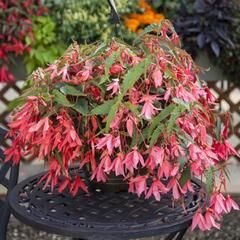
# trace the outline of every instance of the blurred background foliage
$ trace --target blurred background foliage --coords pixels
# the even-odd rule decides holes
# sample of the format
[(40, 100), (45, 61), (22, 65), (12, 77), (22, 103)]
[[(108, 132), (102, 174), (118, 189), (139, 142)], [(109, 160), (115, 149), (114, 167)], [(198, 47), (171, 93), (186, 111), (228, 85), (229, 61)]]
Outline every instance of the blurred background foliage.
[[(28, 72), (52, 62), (74, 41), (84, 44), (94, 42), (98, 40), (105, 40), (110, 37), (115, 36), (129, 43), (131, 43), (137, 35), (145, 27), (153, 23), (159, 23), (162, 19), (167, 18), (171, 20), (181, 38), (184, 48), (195, 57), (202, 52), (206, 52), (212, 63), (220, 67), (227, 76), (230, 81), (234, 81), (240, 84), (240, 73), (238, 69), (240, 57), (240, 0), (132, 0), (116, 0), (117, 9), (122, 23), (116, 27), (111, 22), (110, 8), (107, 0), (34, 0), (27, 0), (30, 4), (23, 4), (18, 6), (20, 12), (27, 10), (25, 8), (35, 4), (39, 8), (41, 1), (41, 5), (45, 10), (37, 14), (33, 11), (26, 16), (29, 18), (29, 28), (32, 34), (25, 34), (25, 40), (22, 44), (24, 47), (18, 55), (23, 55)], [(0, 29), (7, 29), (7, 19), (8, 15), (6, 11), (9, 6), (4, 6), (0, 4), (0, 11), (6, 12), (3, 16), (3, 25)], [(12, 31), (6, 34), (12, 34), (11, 38), (18, 36)]]
[(27, 72), (30, 73), (38, 67), (44, 67), (48, 63), (53, 62), (56, 58), (62, 54), (66, 46), (61, 40), (57, 39), (57, 33), (56, 24), (50, 16), (37, 16), (32, 19), (33, 23), (33, 37), (26, 36), (25, 40), (27, 45), (31, 48), (30, 54), (25, 54), (25, 58), (24, 58), (26, 65)]
[[(105, 40), (115, 32), (114, 27), (111, 23), (109, 6), (107, 0), (80, 0), (66, 0), (62, 1), (58, 0), (52, 0), (52, 10), (55, 14), (53, 16), (56, 22), (58, 30), (58, 34), (61, 40), (68, 44), (70, 44), (73, 40), (82, 43), (90, 43), (99, 40)], [(136, 11), (141, 11), (138, 5), (138, 0), (117, 0), (116, 5), (119, 15), (122, 17)], [(118, 36), (128, 41), (133, 38), (135, 35), (125, 27), (121, 24), (118, 28)]]

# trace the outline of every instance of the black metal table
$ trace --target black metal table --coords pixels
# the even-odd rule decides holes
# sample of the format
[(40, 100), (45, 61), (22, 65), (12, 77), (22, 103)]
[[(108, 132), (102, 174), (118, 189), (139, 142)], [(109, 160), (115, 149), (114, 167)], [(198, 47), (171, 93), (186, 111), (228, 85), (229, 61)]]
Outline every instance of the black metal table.
[[(36, 185), (44, 173), (35, 176), (31, 177), (17, 185), (12, 191), (9, 197), (9, 201), (12, 212), (15, 217), (24, 223), (37, 229), (52, 233), (68, 236), (75, 238), (91, 240), (95, 239), (100, 240), (119, 240), (160, 235), (165, 234), (169, 234), (166, 239), (182, 239), (191, 222), (193, 215), (197, 209), (199, 204), (203, 204), (204, 200), (200, 196), (201, 185), (196, 180), (193, 183), (196, 193), (185, 196), (185, 203), (186, 211), (183, 210), (181, 206), (177, 204), (173, 207), (170, 195), (163, 196), (159, 203), (153, 199), (148, 200), (136, 197), (136, 195), (124, 192), (114, 193), (107, 193), (98, 189), (88, 194), (81, 192), (74, 199), (67, 193), (58, 193), (56, 189), (53, 193), (49, 189), (41, 190), (44, 182), (40, 185)], [(73, 169), (71, 174), (84, 174)]]

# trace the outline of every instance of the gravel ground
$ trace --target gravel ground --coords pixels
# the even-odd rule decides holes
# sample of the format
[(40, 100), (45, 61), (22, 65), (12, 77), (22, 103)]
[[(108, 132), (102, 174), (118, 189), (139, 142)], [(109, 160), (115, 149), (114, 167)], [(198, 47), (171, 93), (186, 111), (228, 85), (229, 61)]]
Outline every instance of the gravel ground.
[[(235, 211), (229, 214), (224, 217), (222, 226), (221, 231), (214, 230), (203, 233), (199, 231), (192, 232), (188, 232), (184, 238), (184, 240), (240, 240), (240, 212)], [(55, 235), (50, 234), (32, 229), (32, 228), (22, 224), (19, 221), (12, 217), (9, 224), (9, 227), (7, 236), (8, 236), (7, 240), (72, 240), (71, 238)], [(162, 240), (162, 237), (155, 237), (153, 238), (146, 238), (140, 240)]]

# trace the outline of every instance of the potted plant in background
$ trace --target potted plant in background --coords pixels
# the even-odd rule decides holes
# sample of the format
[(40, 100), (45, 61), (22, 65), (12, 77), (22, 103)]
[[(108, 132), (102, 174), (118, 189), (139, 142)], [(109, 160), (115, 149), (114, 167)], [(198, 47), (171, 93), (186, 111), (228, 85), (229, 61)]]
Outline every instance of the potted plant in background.
[[(0, 43), (0, 82), (8, 82), (15, 79), (25, 79), (26, 73), (23, 62), (21, 57), (27, 52), (28, 54), (30, 51), (30, 47), (26, 45), (25, 38), (27, 36), (32, 39), (32, 22), (29, 16), (41, 16), (46, 10), (40, 1), (36, 0), (18, 1), (14, 1), (0, 1), (1, 26)], [(22, 66), (18, 68), (15, 66)]]
[(72, 179), (69, 171), (71, 164), (76, 164), (81, 168), (86, 167), (91, 180), (107, 183), (110, 173), (121, 177), (128, 185), (129, 191), (145, 198), (154, 197), (157, 201), (161, 201), (161, 195), (171, 194), (173, 202), (181, 202), (186, 194), (195, 191), (190, 180), (194, 177), (201, 179), (206, 178), (206, 192), (202, 192), (210, 199), (193, 217), (192, 230), (197, 226), (202, 230), (207, 230), (213, 227), (219, 228), (219, 221), (224, 213), (230, 212), (232, 208), (239, 209), (230, 196), (224, 197), (222, 193), (225, 187), (227, 171), (226, 167), (229, 156), (237, 153), (227, 141), (229, 120), (228, 116), (224, 127), (213, 110), (215, 99), (203, 81), (197, 77), (201, 70), (187, 53), (180, 48), (179, 38), (169, 21), (164, 20), (159, 24), (148, 26), (136, 40), (136, 45), (132, 46), (116, 39), (89, 45), (72, 44), (62, 57), (45, 69), (40, 68), (29, 77), (30, 86), (17, 101), (19, 107), (13, 113), (8, 136), (12, 138), (12, 146), (5, 151), (8, 160), (13, 159), (15, 164), (19, 164), (20, 158), (31, 152), (47, 163), (49, 170), (41, 180), (45, 182), (45, 187), (50, 185), (52, 190), (56, 187), (60, 192), (69, 191), (74, 197), (80, 189), (89, 191), (83, 180), (78, 175)]

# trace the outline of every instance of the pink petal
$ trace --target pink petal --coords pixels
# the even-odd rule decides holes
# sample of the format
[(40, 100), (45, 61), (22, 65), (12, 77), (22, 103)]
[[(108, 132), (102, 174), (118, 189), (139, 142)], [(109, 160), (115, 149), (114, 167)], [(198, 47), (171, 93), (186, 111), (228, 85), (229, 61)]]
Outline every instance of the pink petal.
[(133, 121), (130, 119), (128, 119), (126, 125), (129, 136), (132, 137), (133, 131)]
[(161, 87), (162, 83), (162, 74), (160, 70), (157, 70), (153, 72), (152, 77), (154, 81), (155, 85), (156, 88)]

